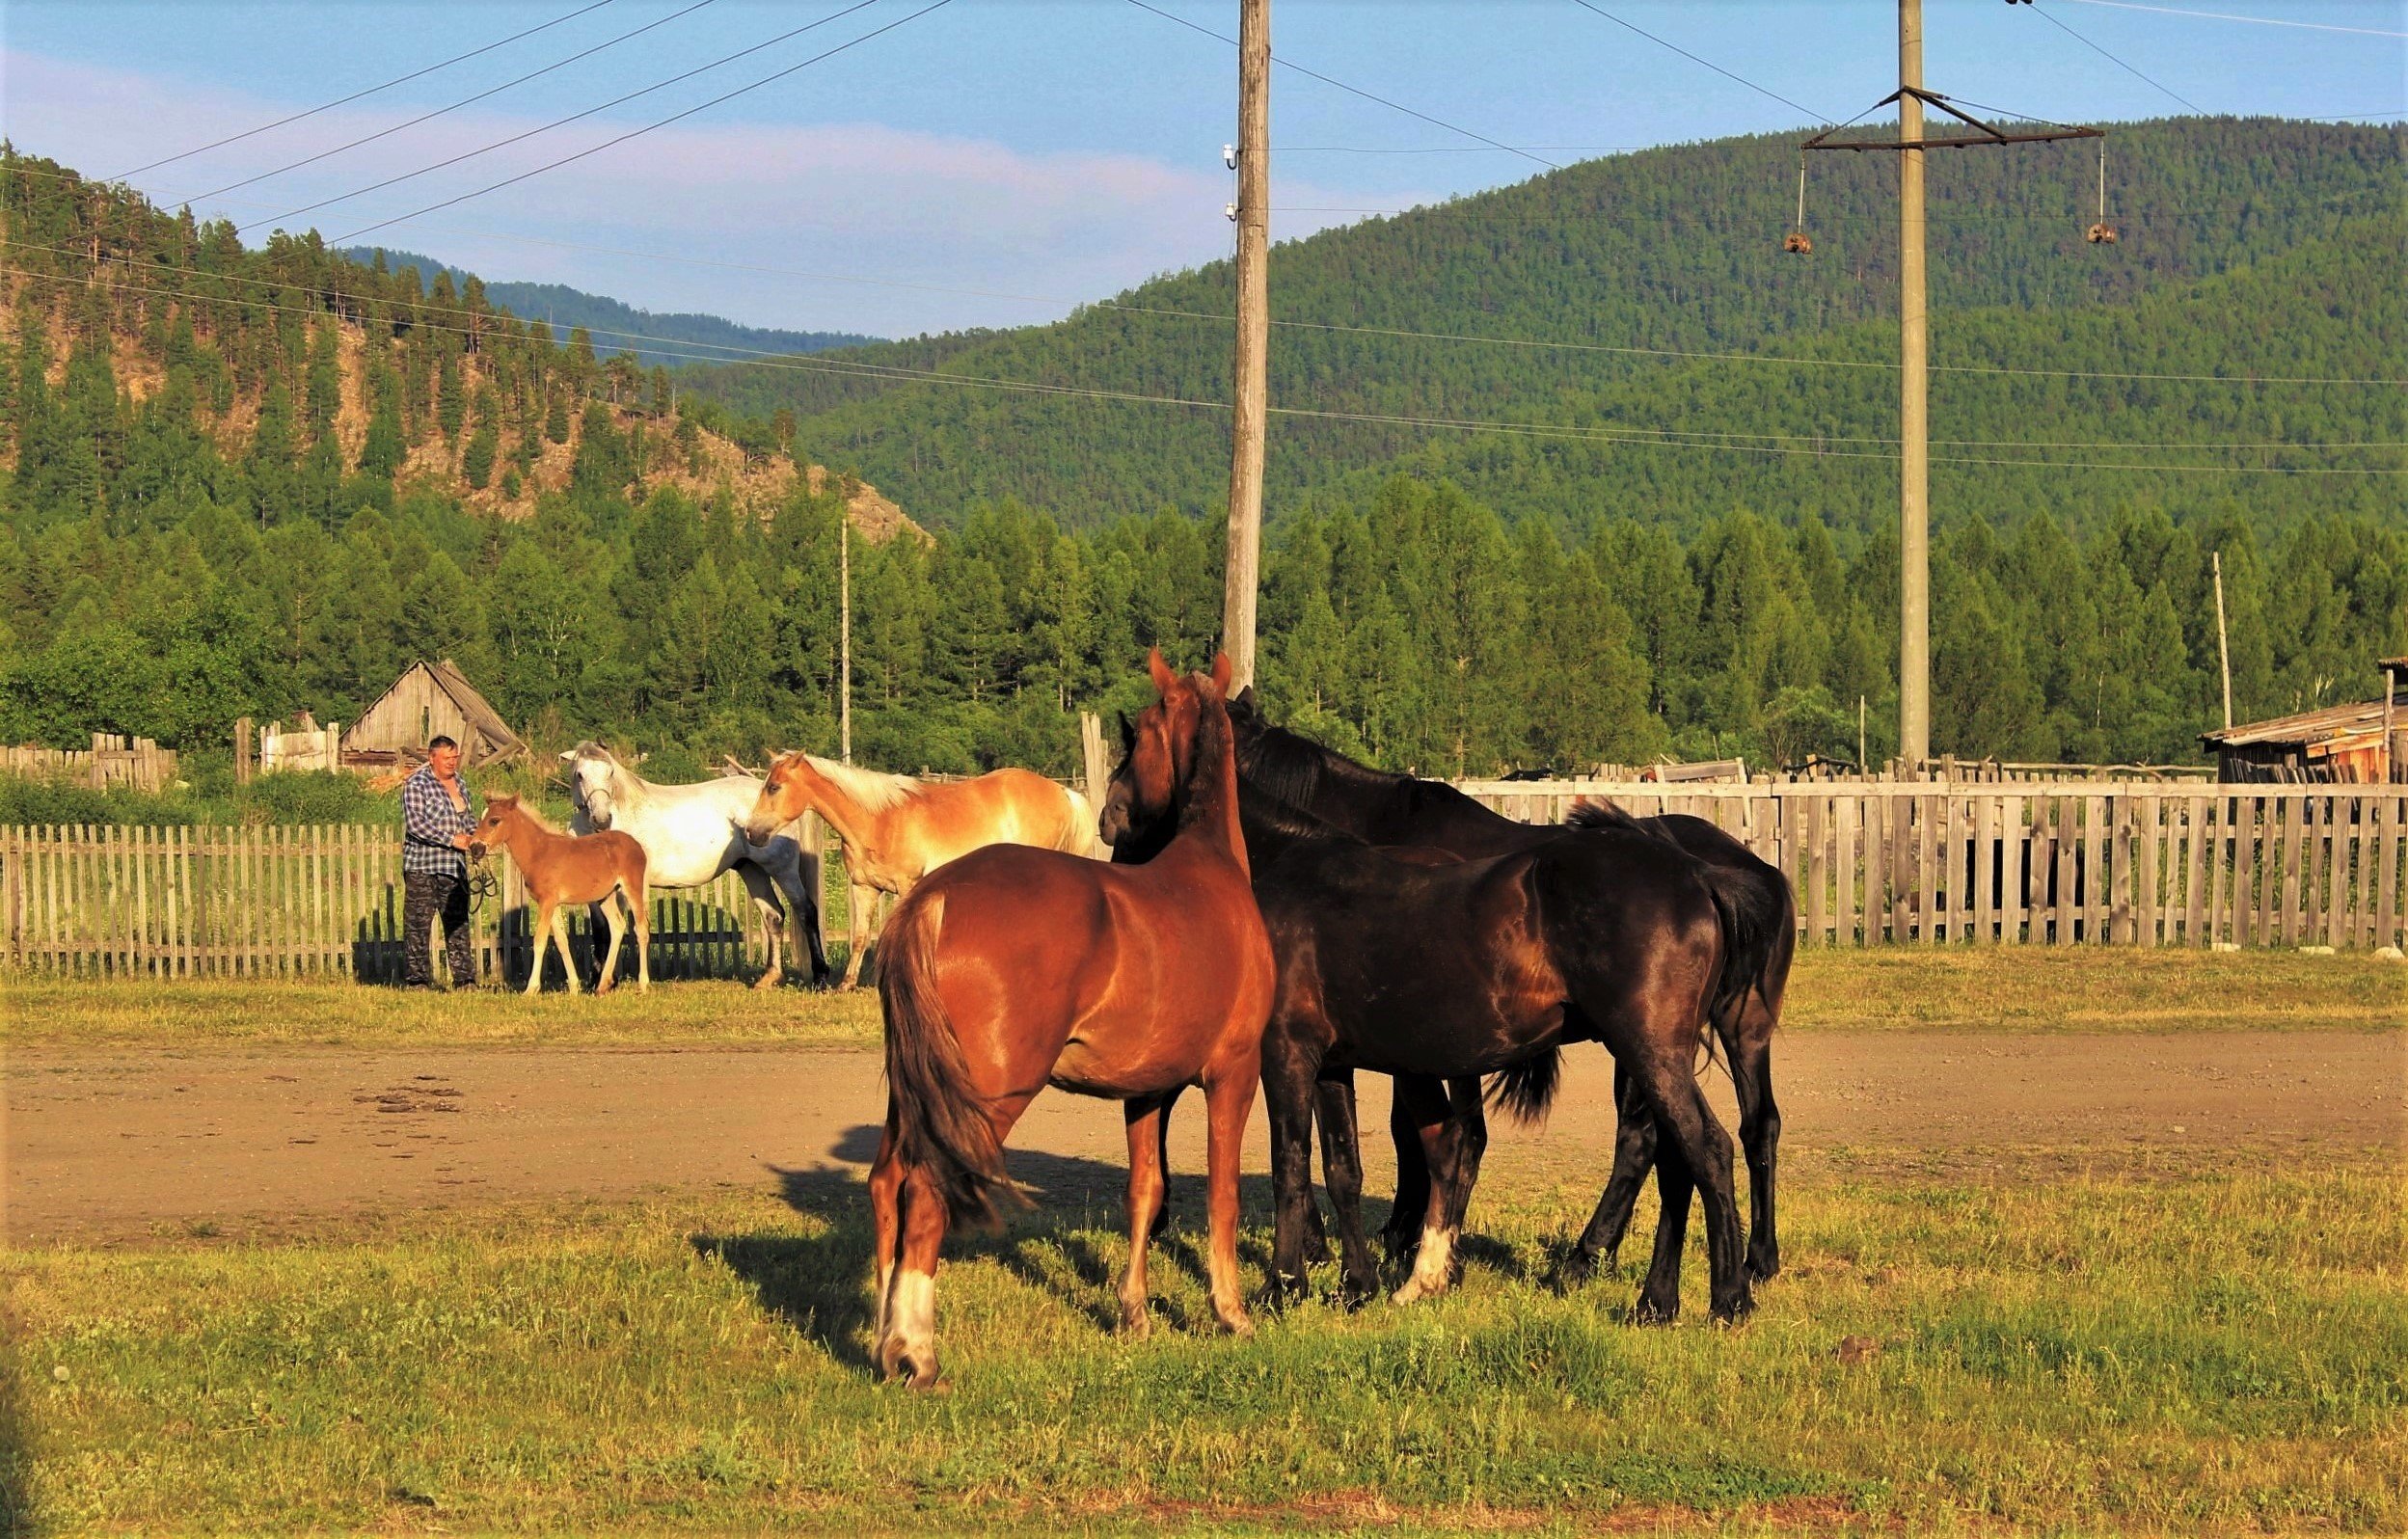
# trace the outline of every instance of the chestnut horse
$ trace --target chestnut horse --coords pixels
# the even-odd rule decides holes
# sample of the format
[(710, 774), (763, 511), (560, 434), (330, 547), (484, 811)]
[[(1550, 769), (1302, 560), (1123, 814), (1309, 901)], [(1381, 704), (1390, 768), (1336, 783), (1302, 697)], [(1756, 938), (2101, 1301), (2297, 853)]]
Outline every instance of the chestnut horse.
[(1171, 787), (1177, 830), (1150, 864), (1119, 867), (1057, 850), (1000, 844), (977, 850), (929, 875), (895, 910), (879, 977), (890, 1095), (884, 1133), (870, 1178), (879, 1301), (876, 1359), (884, 1373), (925, 1388), (936, 1382), (933, 1275), (949, 1222), (991, 1215), (996, 1195), (1014, 1190), (1003, 1169), (1003, 1139), (1044, 1085), (1123, 1102), (1129, 1154), (1129, 1263), (1119, 1291), (1124, 1332), (1148, 1334), (1146, 1247), (1163, 1188), (1161, 1118), (1183, 1087), (1201, 1085), (1207, 1102), (1210, 1296), (1220, 1325), (1241, 1335), (1252, 1330), (1240, 1294), (1236, 1247), (1240, 1147), (1259, 1079), (1261, 1040), (1273, 994), (1273, 953), (1251, 889), (1225, 697), (1231, 663), (1220, 657), (1211, 675), (1177, 676), (1155, 651), (1148, 662), (1161, 698), (1138, 721), (1134, 757), (1155, 782)]
[[(936, 782), (870, 770), (799, 752), (776, 756), (743, 830), (756, 848), (807, 811), (817, 811), (842, 837), (850, 883), (903, 898), (925, 874), (975, 849), (1004, 843), (1085, 854), (1095, 844), (1095, 814), (1084, 796), (1026, 769), (1002, 769), (962, 782)], [(848, 904), (851, 949), (842, 986), (857, 985), (863, 964), (866, 903)]]
[(525, 993), (538, 993), (548, 946), (557, 945), (571, 995), (579, 991), (578, 971), (569, 950), (563, 904), (599, 904), (610, 932), (596, 992), (609, 992), (614, 986), (616, 960), (627, 926), (634, 926), (639, 991), (649, 991), (647, 889), (644, 847), (628, 834), (607, 830), (577, 838), (552, 829), (514, 796), (497, 795), (488, 797), (487, 812), (472, 835), (471, 855), (481, 859), (489, 849), (506, 850), (517, 864), (537, 906), (535, 953)]

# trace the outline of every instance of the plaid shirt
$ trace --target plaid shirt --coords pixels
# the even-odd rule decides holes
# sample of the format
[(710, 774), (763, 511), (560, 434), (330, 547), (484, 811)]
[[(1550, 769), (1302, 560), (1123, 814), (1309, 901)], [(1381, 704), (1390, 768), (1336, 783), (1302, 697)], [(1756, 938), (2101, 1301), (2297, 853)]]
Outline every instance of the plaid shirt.
[(466, 877), (466, 853), (452, 845), (454, 835), (473, 831), (478, 821), (474, 796), (463, 778), (459, 783), (465, 806), (455, 807), (449, 793), (427, 767), (422, 767), (404, 780), (400, 793), (405, 825), (404, 874), (438, 874)]

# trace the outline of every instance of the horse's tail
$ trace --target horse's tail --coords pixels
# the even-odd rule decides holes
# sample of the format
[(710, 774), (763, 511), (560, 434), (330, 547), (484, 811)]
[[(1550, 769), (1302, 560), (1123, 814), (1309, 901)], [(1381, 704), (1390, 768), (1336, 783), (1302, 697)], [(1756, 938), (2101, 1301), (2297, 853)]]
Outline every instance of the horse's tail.
[(1495, 1072), (1490, 1078), (1485, 1097), (1489, 1106), (1512, 1117), (1517, 1122), (1531, 1123), (1543, 1119), (1559, 1085), (1561, 1057), (1560, 1048), (1553, 1048)]
[[(1752, 989), (1767, 988), (1767, 1007), (1777, 1009), (1777, 991), (1786, 979), (1788, 954), (1794, 943), (1794, 904), (1786, 880), (1769, 866), (1756, 870), (1704, 861), (1700, 868), (1718, 913), (1722, 940), (1722, 964), (1708, 1010), (1716, 1036), (1728, 1039), (1736, 1034), (1740, 1015)], [(1778, 982), (1772, 979), (1778, 958)]]
[(969, 1071), (952, 1022), (935, 986), (935, 944), (945, 903), (941, 889), (906, 899), (884, 930), (879, 985), (885, 1022), (886, 1068), (897, 1119), (899, 1153), (904, 1162), (931, 1173), (957, 1222), (992, 1221), (998, 1195), (1019, 1196), (1004, 1170), (1001, 1146), (980, 1096), (971, 1087)]
[(1066, 823), (1062, 838), (1055, 848), (1082, 855), (1093, 854), (1099, 843), (1097, 812), (1090, 799), (1074, 787), (1061, 787), (1067, 804)]

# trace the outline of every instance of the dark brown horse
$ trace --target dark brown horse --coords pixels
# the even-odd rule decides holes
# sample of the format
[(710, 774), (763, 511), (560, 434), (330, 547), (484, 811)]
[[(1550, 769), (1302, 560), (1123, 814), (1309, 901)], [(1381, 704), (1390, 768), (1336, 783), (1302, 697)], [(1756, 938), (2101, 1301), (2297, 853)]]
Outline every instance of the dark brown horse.
[[(1693, 1173), (1706, 1193), (1715, 1314), (1729, 1319), (1748, 1309), (1728, 1142), (1702, 1099), (1691, 1071), (1702, 1024), (1716, 1005), (1750, 987), (1768, 933), (1726, 921), (1714, 872), (1643, 830), (1555, 831), (1552, 839), (1507, 854), (1464, 861), (1425, 849), (1376, 849), (1241, 782), (1241, 824), (1280, 973), (1262, 1053), (1278, 1203), (1273, 1286), (1300, 1291), (1310, 1190), (1307, 1148), (1317, 1097), (1349, 1295), (1364, 1296), (1378, 1284), (1360, 1226), (1350, 1086), (1357, 1067), (1401, 1076), (1400, 1092), (1431, 1171), (1414, 1271), (1394, 1296), (1400, 1304), (1446, 1290), (1473, 1178), (1463, 1110), (1420, 1093), (1442, 1078), (1498, 1074), (1508, 1100), (1534, 1114), (1552, 1098), (1561, 1044), (1588, 1039), (1607, 1042), (1674, 1143), (1664, 1159)], [(1134, 754), (1113, 779), (1101, 825), (1120, 858), (1140, 857), (1169, 824), (1170, 796)], [(1641, 1317), (1669, 1318), (1678, 1310), (1678, 1248), (1660, 1256), (1637, 1306)]]
[[(1775, 1275), (1780, 1267), (1774, 1198), (1780, 1119), (1772, 1091), (1770, 1051), (1795, 950), (1795, 899), (1786, 878), (1711, 822), (1681, 814), (1637, 821), (1607, 805), (1577, 813), (1575, 824), (1652, 832), (1727, 877), (1744, 904), (1775, 930), (1752, 987), (1713, 1020), (1741, 1107), (1740, 1136), (1749, 1169), (1752, 1213), (1747, 1245), (1748, 1272), (1758, 1282)], [(1261, 718), (1250, 689), (1231, 703), (1243, 777), (1285, 802), (1376, 846), (1426, 846), (1475, 859), (1524, 850), (1561, 836), (1561, 825), (1529, 824), (1505, 818), (1448, 785), (1370, 769)], [(1645, 1115), (1640, 1088), (1617, 1066), (1619, 1122), (1614, 1168), (1587, 1225), (1563, 1265), (1567, 1282), (1584, 1280), (1602, 1257), (1609, 1265), (1627, 1229), (1640, 1186), (1656, 1157), (1656, 1124)], [(1467, 1121), (1465, 1159), (1475, 1173), (1485, 1138), (1476, 1085), (1400, 1085), (1392, 1122), (1398, 1150), (1399, 1189), (1386, 1237), (1393, 1252), (1409, 1250), (1428, 1195), (1415, 1114), (1448, 1096)], [(1659, 1181), (1667, 1216), (1685, 1220), (1690, 1195), (1669, 1179)], [(1679, 1226), (1659, 1225), (1658, 1247), (1678, 1243)]]
[(880, 971), (890, 1098), (884, 1136), (870, 1177), (879, 1302), (877, 1357), (882, 1371), (925, 1388), (937, 1380), (933, 1277), (949, 1222), (990, 1214), (995, 1196), (1012, 1190), (1003, 1167), (1003, 1139), (1044, 1085), (1123, 1102), (1130, 1157), (1130, 1260), (1120, 1293), (1123, 1330), (1147, 1333), (1146, 1246), (1163, 1190), (1161, 1116), (1183, 1087), (1201, 1085), (1208, 1108), (1209, 1280), (1215, 1314), (1228, 1330), (1252, 1330), (1240, 1293), (1235, 1247), (1240, 1146), (1260, 1075), (1260, 1044), (1274, 986), (1271, 950), (1250, 885), (1225, 698), (1230, 663), (1219, 658), (1211, 675), (1177, 676), (1155, 652), (1149, 664), (1161, 699), (1139, 719), (1131, 763), (1168, 795), (1177, 827), (1158, 857), (1145, 866), (1111, 866), (1076, 854), (1004, 844), (974, 850), (930, 874), (898, 907), (885, 932), (890, 958)]

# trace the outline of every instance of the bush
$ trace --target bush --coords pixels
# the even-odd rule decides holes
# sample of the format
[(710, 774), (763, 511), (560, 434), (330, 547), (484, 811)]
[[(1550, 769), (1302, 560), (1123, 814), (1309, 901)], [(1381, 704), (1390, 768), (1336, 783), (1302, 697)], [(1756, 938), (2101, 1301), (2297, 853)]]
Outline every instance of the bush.
[(338, 771), (282, 771), (261, 775), (237, 793), (236, 801), (244, 823), (293, 824), (398, 822), (398, 796), (375, 794), (360, 776)]

